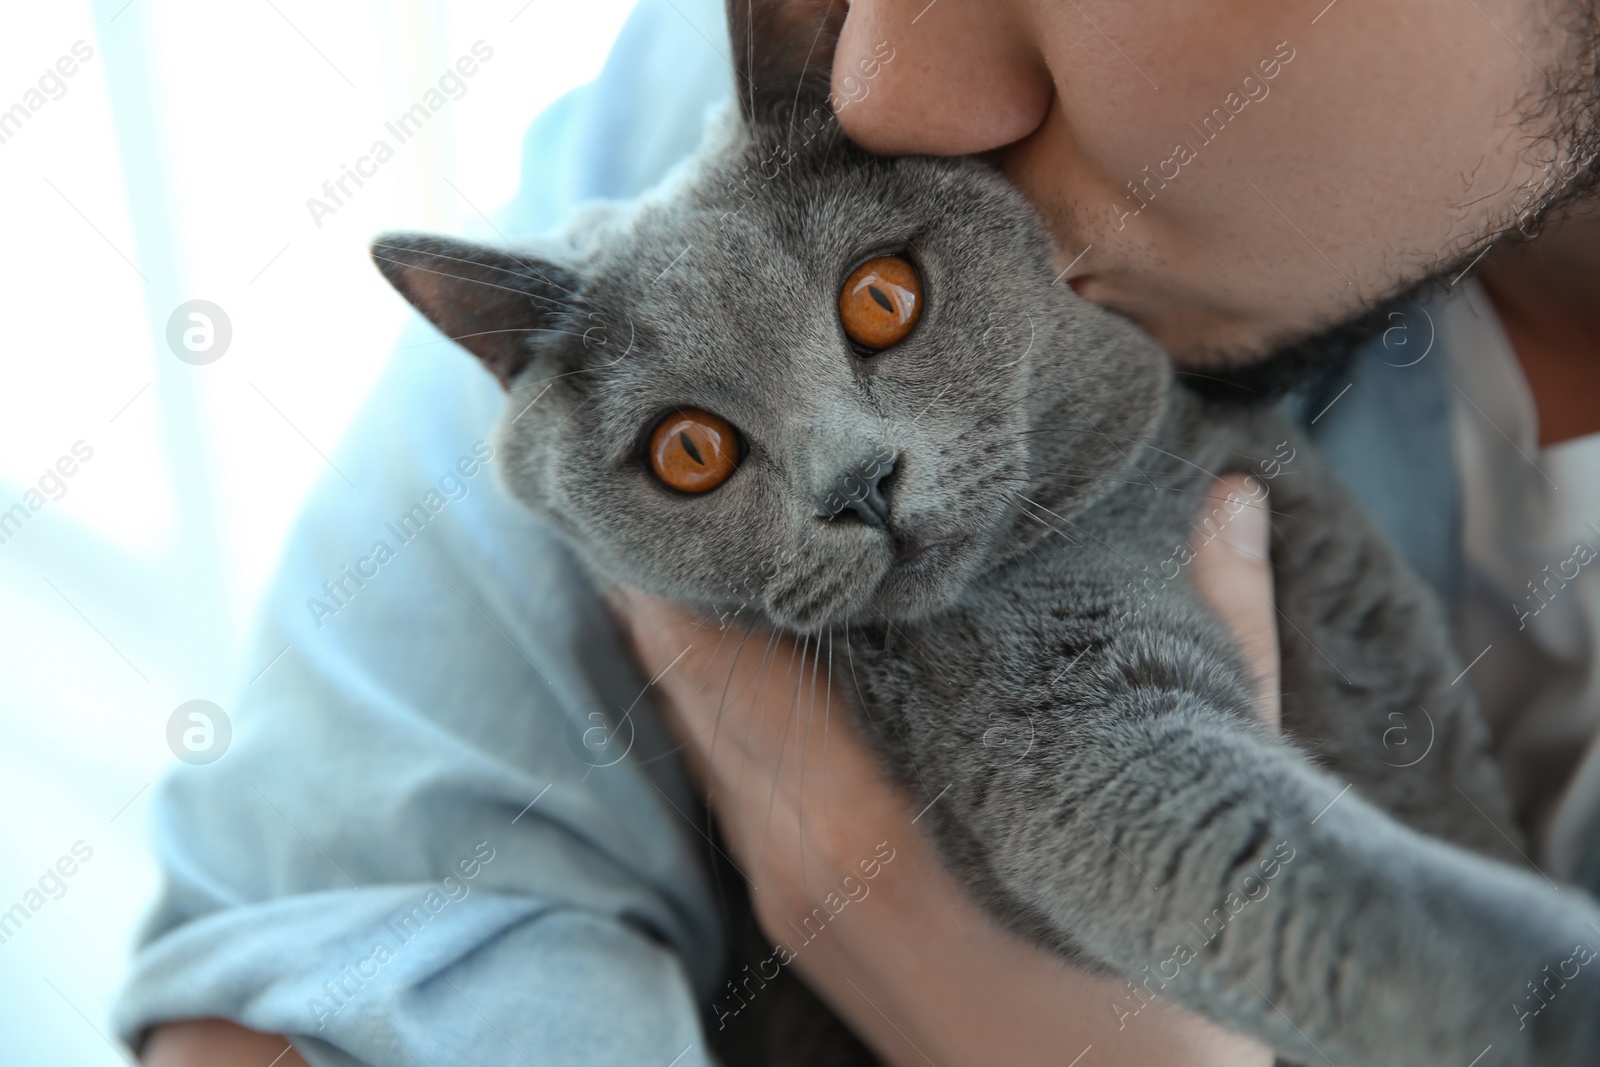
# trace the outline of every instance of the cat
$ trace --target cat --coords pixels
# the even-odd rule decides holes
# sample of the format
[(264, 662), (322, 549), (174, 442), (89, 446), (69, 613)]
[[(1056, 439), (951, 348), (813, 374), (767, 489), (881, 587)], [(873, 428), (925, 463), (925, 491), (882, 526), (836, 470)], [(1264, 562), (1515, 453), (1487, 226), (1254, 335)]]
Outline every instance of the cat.
[[(1600, 1064), (1600, 966), (1567, 965), (1600, 943), (1597, 905), (1529, 869), (1478, 717), (1433, 598), (1287, 422), (1267, 406), (1218, 405), (1177, 384), (1168, 355), (1137, 328), (1059, 285), (1049, 236), (1026, 199), (980, 158), (876, 157), (851, 144), (833, 120), (826, 62), (843, 5), (730, 0), (736, 97), (693, 159), (640, 201), (592, 206), (560, 237), (514, 251), (417, 233), (383, 235), (373, 245), (378, 268), (441, 331), (477, 356), (509, 393), (496, 435), (507, 490), (567, 539), (600, 584), (623, 583), (701, 610), (830, 642), (829, 668), (892, 777), (931, 804), (925, 820), (943, 862), (996, 918), (1077, 964), (1127, 980), (1128, 1012), (1155, 994), (1260, 1040), (1294, 1063), (1456, 1064)], [(1188, 550), (1210, 479), (1225, 471), (1251, 472), (1266, 483), (1282, 652), (1282, 736), (1260, 724), (1243, 656), (1192, 584)], [(874, 1062), (841, 1025), (804, 1026), (805, 991), (765, 1014), (773, 1036), (748, 1035), (728, 1058), (767, 1063)], [(1421, 760), (1397, 760), (1391, 730), (1426, 718), (1432, 742)], [(997, 722), (1029, 745), (993, 744)]]

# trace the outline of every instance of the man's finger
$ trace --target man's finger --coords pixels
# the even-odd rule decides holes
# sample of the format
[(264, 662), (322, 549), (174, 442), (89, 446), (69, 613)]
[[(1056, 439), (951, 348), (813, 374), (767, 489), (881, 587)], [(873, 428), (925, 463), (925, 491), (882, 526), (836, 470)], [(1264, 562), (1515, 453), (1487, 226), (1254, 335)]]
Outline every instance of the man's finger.
[(824, 699), (821, 690), (826, 680), (818, 666), (815, 646), (763, 630), (745, 629), (726, 620), (700, 617), (668, 602), (633, 591), (622, 590), (608, 596), (657, 697), (669, 706), (681, 729), (703, 749), (722, 748), (732, 738), (751, 749), (751, 755), (775, 757), (794, 721), (795, 702), (808, 709), (812, 675), (817, 674), (818, 703)]
[(1252, 477), (1232, 475), (1212, 483), (1206, 508), (1198, 523), (1195, 544), (1194, 578), (1197, 589), (1218, 612), (1243, 651), (1257, 685), (1257, 705), (1264, 718), (1276, 729), (1279, 719), (1280, 690), (1278, 633), (1270, 555), (1270, 516), (1265, 485)]

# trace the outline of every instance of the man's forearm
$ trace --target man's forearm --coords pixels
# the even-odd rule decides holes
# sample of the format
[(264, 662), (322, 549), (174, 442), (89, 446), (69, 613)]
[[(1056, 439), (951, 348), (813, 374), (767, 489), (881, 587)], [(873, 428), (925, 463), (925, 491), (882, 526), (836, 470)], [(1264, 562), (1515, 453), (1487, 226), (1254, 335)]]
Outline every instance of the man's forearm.
[(152, 1030), (140, 1061), (145, 1067), (309, 1067), (284, 1037), (247, 1029), (225, 1019), (181, 1020), (162, 1025)]

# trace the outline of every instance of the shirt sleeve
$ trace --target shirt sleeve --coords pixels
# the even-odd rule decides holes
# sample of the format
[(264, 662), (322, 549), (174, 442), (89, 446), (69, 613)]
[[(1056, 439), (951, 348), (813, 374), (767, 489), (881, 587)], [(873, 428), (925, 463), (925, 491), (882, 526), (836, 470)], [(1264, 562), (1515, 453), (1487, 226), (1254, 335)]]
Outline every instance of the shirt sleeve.
[[(115, 1031), (132, 1046), (158, 1021), (216, 1016), (289, 1037), (314, 1066), (708, 1064), (699, 1009), (719, 979), (724, 945), (693, 799), (637, 675), (574, 556), (499, 489), (488, 432), (504, 397), (478, 365), (418, 322), (394, 358), (305, 512), (263, 606), (254, 670), (230, 704), (232, 743), (215, 763), (179, 766), (160, 787), (155, 824), (163, 881), (114, 1011)], [(599, 80), (561, 100), (531, 126), (524, 144), (524, 187), (500, 220), (507, 234), (529, 234), (557, 223), (582, 200), (638, 194), (697, 143), (706, 109), (728, 93), (722, 15), (714, 0), (645, 0), (628, 22)]]

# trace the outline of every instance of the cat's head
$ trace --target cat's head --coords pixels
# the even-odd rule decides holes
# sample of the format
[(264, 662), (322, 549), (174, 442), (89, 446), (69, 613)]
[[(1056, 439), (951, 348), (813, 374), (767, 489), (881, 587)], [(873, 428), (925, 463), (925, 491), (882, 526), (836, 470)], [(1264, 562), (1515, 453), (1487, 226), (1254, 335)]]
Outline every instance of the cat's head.
[(975, 159), (873, 157), (847, 142), (831, 117), (827, 58), (843, 5), (730, 2), (739, 104), (711, 134), (692, 165), (642, 201), (587, 211), (562, 242), (511, 252), (423, 234), (388, 234), (374, 242), (374, 256), (387, 278), (447, 335), (478, 356), (509, 392), (497, 433), (503, 483), (609, 578), (703, 609), (742, 608), (786, 629), (817, 630), (835, 623), (922, 617), (951, 603), (968, 582), (1061, 525), (1114, 479), (1160, 416), (1170, 375), (1163, 353), (1129, 324), (1080, 300), (1058, 277), (1048, 236), (1029, 204), (995, 169)]

